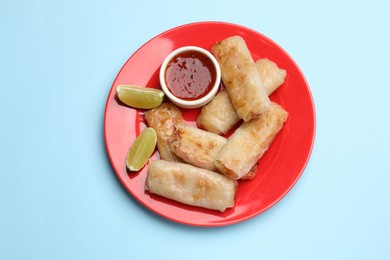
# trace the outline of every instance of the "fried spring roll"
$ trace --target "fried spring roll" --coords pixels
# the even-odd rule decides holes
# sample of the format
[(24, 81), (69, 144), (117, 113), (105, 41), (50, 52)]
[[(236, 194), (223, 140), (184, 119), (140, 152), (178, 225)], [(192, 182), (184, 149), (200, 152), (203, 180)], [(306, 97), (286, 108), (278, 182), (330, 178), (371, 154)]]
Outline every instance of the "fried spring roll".
[(218, 171), (214, 164), (217, 155), (223, 146), (227, 143), (227, 139), (219, 135), (202, 130), (195, 127), (187, 126), (181, 126), (176, 129), (172, 142), (171, 149), (177, 156), (181, 158), (186, 162), (198, 167), (206, 169), (213, 171)]
[(265, 88), (268, 96), (272, 94), (278, 87), (284, 83), (286, 75), (286, 70), (282, 69), (279, 68), (276, 63), (266, 58), (256, 60), (255, 65), (264, 83)]
[(227, 143), (221, 150), (217, 156), (215, 163), (215, 166), (225, 175), (234, 179), (239, 179), (245, 176), (267, 150), (274, 139), (283, 126), (284, 122), (287, 120), (288, 114), (284, 109), (277, 104), (272, 102), (270, 110), (249, 122), (245, 122), (232, 134)]
[(175, 162), (170, 162), (162, 160), (150, 160), (148, 168), (145, 189), (152, 193), (186, 204), (215, 210), (224, 211), (228, 208), (233, 207), (237, 186), (237, 181), (226, 177), (220, 174), (204, 169), (198, 168), (194, 166), (187, 164)]
[(170, 146), (171, 140), (174, 134), (175, 126), (180, 126), (185, 125), (184, 120), (180, 111), (176, 106), (170, 103), (164, 103), (156, 108), (145, 112), (145, 118), (149, 126), (153, 128), (156, 132), (157, 136), (157, 146), (161, 159), (169, 161), (183, 161), (173, 153)]
[[(222, 148), (227, 143), (227, 139), (219, 135), (215, 134), (190, 126), (185, 126), (181, 127), (178, 127), (172, 140), (171, 150), (184, 161), (195, 166), (213, 171), (218, 171), (214, 163), (218, 154)], [(253, 166), (247, 174), (242, 179), (253, 179), (257, 170), (257, 165)]]
[[(217, 94), (210, 103), (203, 107), (197, 119), (197, 125), (206, 130), (218, 134), (225, 134), (240, 120), (228, 94), (226, 90), (223, 90)], [(286, 76), (286, 71), (277, 67), (275, 63), (266, 58), (257, 60), (255, 64), (258, 72), (263, 80), (267, 95), (272, 94), (279, 86), (283, 84)]]
[(225, 134), (240, 120), (234, 107), (232, 103), (226, 88), (217, 94), (208, 104), (203, 107), (197, 119), (197, 126), (215, 134)]
[(257, 71), (255, 64), (243, 38), (239, 36), (232, 36), (212, 46), (212, 51), (220, 66), (222, 79), (231, 99), (233, 105), (239, 117), (240, 118), (247, 122), (270, 109), (270, 101), (266, 92), (263, 81)]

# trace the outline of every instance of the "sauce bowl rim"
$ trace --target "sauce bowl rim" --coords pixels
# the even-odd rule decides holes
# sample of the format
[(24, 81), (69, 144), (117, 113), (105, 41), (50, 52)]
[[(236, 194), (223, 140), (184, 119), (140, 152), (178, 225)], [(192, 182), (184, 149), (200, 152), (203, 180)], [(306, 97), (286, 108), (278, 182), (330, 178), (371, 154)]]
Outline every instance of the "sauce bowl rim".
[[(176, 49), (169, 53), (164, 59), (160, 68), (159, 75), (160, 85), (163, 91), (170, 100), (175, 104), (181, 107), (186, 108), (195, 108), (203, 106), (209, 102), (216, 94), (219, 88), (221, 81), (221, 72), (220, 67), (216, 59), (211, 52), (201, 47), (195, 46), (184, 46)], [(187, 51), (196, 51), (201, 53), (207, 56), (211, 60), (214, 67), (216, 71), (216, 76), (214, 84), (209, 92), (204, 96), (198, 99), (192, 100), (185, 100), (177, 97), (173, 95), (167, 86), (165, 80), (165, 73), (168, 65), (172, 58), (178, 54)]]

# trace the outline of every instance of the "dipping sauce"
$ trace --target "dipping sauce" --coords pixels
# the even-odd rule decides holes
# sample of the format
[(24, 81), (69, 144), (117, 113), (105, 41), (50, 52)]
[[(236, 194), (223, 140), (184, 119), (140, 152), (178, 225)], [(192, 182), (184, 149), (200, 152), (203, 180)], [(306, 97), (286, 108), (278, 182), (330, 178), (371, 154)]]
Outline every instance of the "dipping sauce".
[(169, 62), (165, 74), (165, 83), (172, 94), (178, 98), (186, 100), (195, 100), (206, 96), (211, 90), (216, 81), (216, 70), (212, 62), (205, 54), (195, 51), (186, 51), (174, 56)]

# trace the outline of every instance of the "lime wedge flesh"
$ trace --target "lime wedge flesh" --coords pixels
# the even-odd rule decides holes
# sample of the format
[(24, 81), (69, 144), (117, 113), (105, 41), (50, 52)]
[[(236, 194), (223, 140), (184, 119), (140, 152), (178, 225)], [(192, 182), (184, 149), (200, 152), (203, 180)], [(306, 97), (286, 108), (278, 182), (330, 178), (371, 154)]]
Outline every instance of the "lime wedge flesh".
[(132, 85), (118, 85), (116, 88), (116, 94), (120, 101), (127, 105), (131, 107), (143, 109), (150, 109), (154, 108), (158, 106), (163, 102), (164, 96), (164, 92), (158, 89), (148, 88)]
[(127, 155), (126, 162), (126, 166), (129, 171), (139, 171), (146, 163), (149, 159), (155, 149), (157, 140), (157, 136), (155, 130), (149, 126), (148, 128), (144, 129), (131, 145)]

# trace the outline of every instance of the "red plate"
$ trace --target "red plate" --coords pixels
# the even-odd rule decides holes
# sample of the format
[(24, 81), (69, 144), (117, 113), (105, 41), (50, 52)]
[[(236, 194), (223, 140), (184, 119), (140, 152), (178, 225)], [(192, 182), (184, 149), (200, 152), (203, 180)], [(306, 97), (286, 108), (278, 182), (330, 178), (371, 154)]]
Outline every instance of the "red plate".
[[(314, 142), (315, 128), (315, 116), (314, 105), (308, 84), (300, 70), (293, 60), (284, 50), (271, 40), (258, 32), (238, 25), (220, 22), (201, 22), (184, 25), (167, 31), (155, 37), (146, 43), (131, 56), (120, 71), (113, 84), (107, 100), (104, 122), (104, 132), (107, 151), (112, 165), (119, 179), (129, 192), (146, 207), (158, 214), (171, 220), (185, 224), (197, 226), (220, 226), (233, 224), (246, 220), (263, 212), (279, 201), (293, 186), (301, 175), (309, 159)], [(135, 110), (121, 104), (115, 96), (115, 86), (122, 84), (133, 84), (155, 88), (159, 88), (158, 72), (163, 59), (174, 49), (187, 45), (199, 46), (209, 50), (214, 43), (233, 35), (239, 35), (244, 38), (254, 59), (267, 58), (277, 63), (279, 67), (288, 71), (285, 83), (269, 97), (289, 112), (289, 118), (267, 152), (259, 161), (258, 171), (255, 179), (247, 181), (240, 181), (236, 197), (235, 207), (227, 210), (222, 213), (215, 211), (184, 205), (156, 195), (151, 195), (144, 190), (147, 166), (142, 170), (136, 173), (130, 173), (126, 170), (125, 161), (126, 155), (131, 143), (145, 127), (145, 123), (142, 110)], [(182, 110), (185, 120), (191, 125), (195, 125), (196, 118), (199, 112), (198, 110)], [(156, 151), (151, 158), (158, 159), (159, 155)]]

